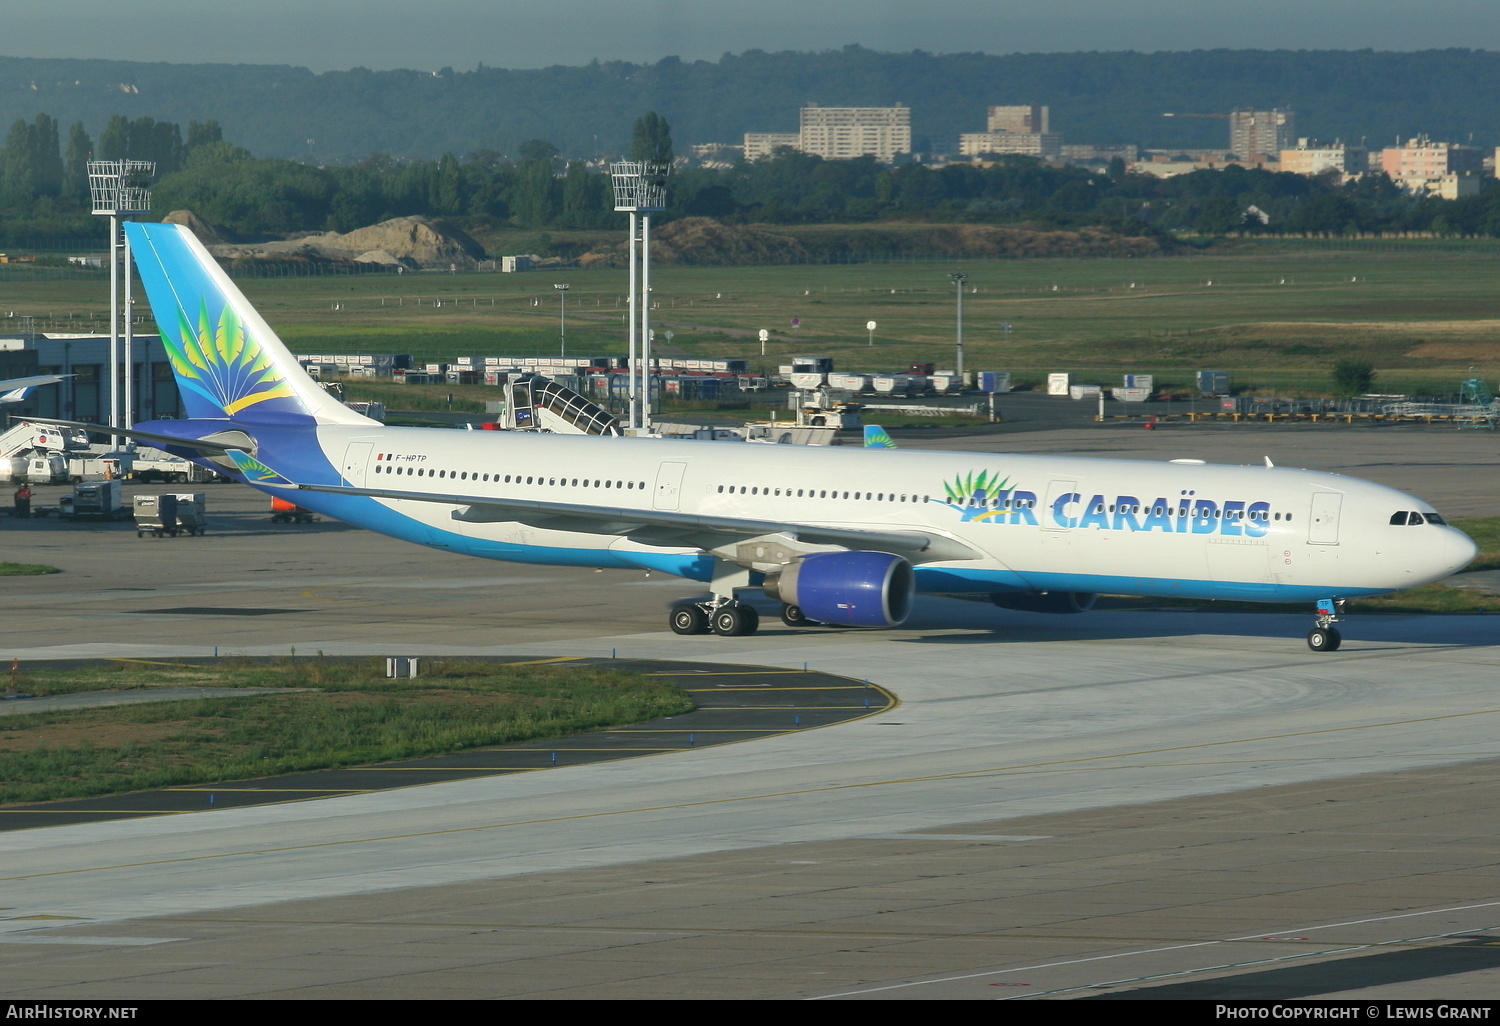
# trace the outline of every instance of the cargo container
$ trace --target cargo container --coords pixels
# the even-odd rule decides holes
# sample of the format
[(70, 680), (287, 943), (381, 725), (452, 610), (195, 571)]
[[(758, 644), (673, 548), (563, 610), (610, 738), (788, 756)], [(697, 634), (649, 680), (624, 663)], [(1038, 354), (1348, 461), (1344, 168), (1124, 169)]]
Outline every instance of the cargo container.
[(1196, 375), (1197, 390), (1202, 394), (1211, 395), (1226, 395), (1230, 390), (1229, 376), (1228, 372), (1216, 370), (1199, 370)]

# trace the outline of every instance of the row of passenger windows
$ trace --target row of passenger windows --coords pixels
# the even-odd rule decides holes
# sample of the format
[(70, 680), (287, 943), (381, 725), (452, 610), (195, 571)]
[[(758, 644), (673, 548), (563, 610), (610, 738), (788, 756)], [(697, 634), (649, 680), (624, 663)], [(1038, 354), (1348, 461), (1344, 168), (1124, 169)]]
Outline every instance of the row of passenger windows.
[(1428, 523), (1439, 525), (1445, 524), (1444, 519), (1438, 514), (1434, 512), (1423, 513), (1416, 511), (1398, 511), (1391, 516), (1390, 524), (1410, 526)]
[(537, 475), (524, 476), (517, 474), (495, 474), (405, 466), (393, 464), (377, 463), (374, 471), (378, 474), (410, 475), (433, 478), (520, 484), (633, 490), (646, 488), (646, 482), (599, 479), (560, 478)]
[(909, 503), (930, 502), (930, 497), (895, 493), (827, 490), (805, 489), (777, 488), (754, 486), (726, 486), (721, 484), (717, 486), (717, 492), (731, 494), (832, 499)]
[[(1175, 515), (1179, 517), (1198, 516), (1195, 506), (1178, 506), (1175, 510), (1170, 507), (1162, 506), (1144, 508), (1137, 504), (1109, 504), (1107, 507), (1101, 503), (1095, 505), (1092, 511), (1096, 515), (1107, 511), (1113, 513), (1138, 514), (1144, 512), (1158, 517)], [(1267, 510), (1224, 510), (1214, 509), (1205, 515), (1210, 519), (1223, 519), (1234, 520), (1247, 519), (1260, 522), (1291, 522), (1292, 513), (1271, 512)]]

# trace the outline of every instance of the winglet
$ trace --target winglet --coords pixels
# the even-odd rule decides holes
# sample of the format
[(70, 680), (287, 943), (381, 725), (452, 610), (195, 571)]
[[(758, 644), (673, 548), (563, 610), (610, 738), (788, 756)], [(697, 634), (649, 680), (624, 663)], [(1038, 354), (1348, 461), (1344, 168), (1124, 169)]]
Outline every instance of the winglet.
[(898, 447), (882, 426), (875, 425), (864, 425), (864, 448), (885, 448), (894, 449)]
[(249, 483), (265, 486), (293, 488), (297, 486), (265, 464), (241, 450), (231, 449), (226, 453)]

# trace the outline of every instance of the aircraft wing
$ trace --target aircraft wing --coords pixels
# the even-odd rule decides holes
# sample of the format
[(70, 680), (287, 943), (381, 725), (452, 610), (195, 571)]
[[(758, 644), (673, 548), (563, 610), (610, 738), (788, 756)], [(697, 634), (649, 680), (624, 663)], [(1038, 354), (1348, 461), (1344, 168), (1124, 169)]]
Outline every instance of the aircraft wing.
[[(981, 558), (981, 554), (970, 546), (945, 534), (918, 530), (884, 530), (802, 524), (747, 518), (707, 516), (660, 510), (637, 510), (526, 499), (498, 500), (491, 496), (293, 483), (256, 461), (251, 461), (266, 473), (248, 475), (255, 484), (276, 488), (460, 506), (452, 515), (455, 520), (471, 523), (514, 522), (542, 529), (617, 536), (650, 545), (714, 549), (738, 542), (775, 535), (810, 545), (830, 545), (848, 549), (890, 552), (917, 563)], [(238, 464), (243, 453), (230, 453)]]
[(53, 418), (27, 417), (29, 422), (81, 429), (97, 434), (111, 434), (149, 442), (156, 446), (168, 445), (213, 454), (226, 454), (232, 451), (243, 450), (251, 441), (247, 435), (230, 424), (217, 438), (187, 438), (160, 432), (145, 431), (134, 428), (122, 428), (90, 422), (77, 422)]
[(41, 375), (11, 379), (0, 381), (0, 403), (18, 402), (25, 398), (31, 390), (39, 386), (61, 382), (64, 378), (75, 376), (74, 375)]

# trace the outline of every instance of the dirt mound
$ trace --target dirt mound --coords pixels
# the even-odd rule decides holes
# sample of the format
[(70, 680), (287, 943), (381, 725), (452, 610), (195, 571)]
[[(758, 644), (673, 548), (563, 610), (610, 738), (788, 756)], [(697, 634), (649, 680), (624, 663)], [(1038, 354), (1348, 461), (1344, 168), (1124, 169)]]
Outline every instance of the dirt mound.
[(468, 269), (484, 258), (484, 251), (472, 238), (447, 222), (419, 217), (401, 217), (343, 234), (332, 232), (309, 234), (298, 238), (262, 243), (235, 245), (229, 244), (211, 245), (211, 251), (217, 256), (234, 260), (293, 260), (398, 263), (407, 267), (445, 269), (451, 266)]
[(187, 227), (205, 246), (222, 245), (236, 241), (234, 235), (225, 229), (212, 227), (191, 210), (178, 210), (171, 212), (162, 218), (162, 223), (176, 224)]
[(375, 250), (384, 251), (401, 262), (410, 261), (421, 267), (440, 267), (455, 263), (462, 267), (469, 267), (485, 257), (483, 249), (468, 235), (447, 222), (418, 217), (402, 217), (340, 235), (326, 235), (319, 239), (320, 246), (326, 247), (335, 245), (356, 255)]
[[(722, 266), (801, 263), (808, 260), (808, 251), (795, 239), (756, 227), (728, 226), (709, 218), (693, 217), (671, 222), (651, 233), (651, 260), (653, 264), (673, 265)], [(596, 250), (579, 257), (580, 266), (623, 265), (628, 258), (624, 243), (618, 246)]]

